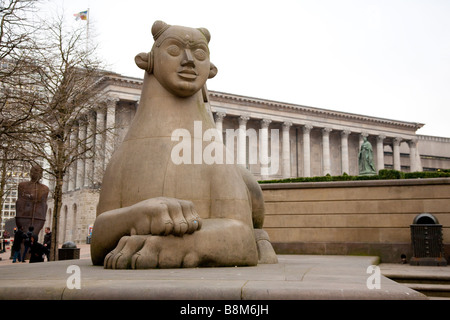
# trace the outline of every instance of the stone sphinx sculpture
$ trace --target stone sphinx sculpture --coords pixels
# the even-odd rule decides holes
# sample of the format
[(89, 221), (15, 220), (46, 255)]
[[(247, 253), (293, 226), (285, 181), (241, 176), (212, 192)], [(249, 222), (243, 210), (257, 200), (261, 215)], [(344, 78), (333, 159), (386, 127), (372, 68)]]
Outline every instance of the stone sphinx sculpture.
[[(175, 163), (171, 157), (172, 151), (177, 142), (172, 139), (173, 131), (182, 128), (190, 131), (193, 144), (206, 146), (206, 142), (195, 138), (193, 122), (201, 122), (202, 133), (216, 128), (209, 106), (205, 82), (217, 74), (217, 68), (210, 62), (209, 47), (210, 34), (208, 30), (169, 25), (157, 20), (152, 27), (154, 42), (151, 52), (138, 54), (135, 59), (137, 65), (145, 72), (140, 104), (126, 137), (111, 159), (104, 176), (91, 241), (91, 258), (94, 265), (102, 265), (106, 268), (128, 269), (165, 268), (216, 266), (251, 266), (260, 263), (277, 263), (277, 258), (267, 235), (262, 228), (264, 220), (264, 202), (261, 189), (254, 177), (244, 168), (236, 164), (197, 164)], [(226, 149), (221, 140), (212, 141), (216, 148)]]

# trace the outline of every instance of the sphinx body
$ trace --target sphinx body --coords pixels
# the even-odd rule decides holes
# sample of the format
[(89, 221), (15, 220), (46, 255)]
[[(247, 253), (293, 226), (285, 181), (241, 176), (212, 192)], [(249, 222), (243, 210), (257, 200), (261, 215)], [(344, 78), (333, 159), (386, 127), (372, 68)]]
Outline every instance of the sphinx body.
[[(151, 30), (156, 41), (150, 54), (141, 54), (136, 57), (136, 64), (146, 70), (139, 108), (122, 143), (112, 156), (104, 176), (91, 243), (91, 257), (94, 264), (103, 265), (107, 268), (153, 268), (254, 265), (258, 263), (276, 263), (277, 259), (266, 234), (262, 229), (264, 218), (264, 202), (260, 187), (251, 174), (244, 168), (235, 164), (177, 163), (173, 161), (173, 150), (179, 142), (173, 139), (173, 130), (184, 129), (190, 132), (191, 145), (201, 145), (203, 150), (210, 143), (198, 138), (194, 131), (194, 122), (201, 123), (201, 137), (206, 130), (216, 129), (208, 104), (205, 84), (207, 79), (215, 75), (218, 71), (209, 60), (209, 34), (208, 30), (173, 26), (157, 21)], [(213, 142), (216, 150), (222, 149), (225, 155), (225, 145), (218, 139)]]

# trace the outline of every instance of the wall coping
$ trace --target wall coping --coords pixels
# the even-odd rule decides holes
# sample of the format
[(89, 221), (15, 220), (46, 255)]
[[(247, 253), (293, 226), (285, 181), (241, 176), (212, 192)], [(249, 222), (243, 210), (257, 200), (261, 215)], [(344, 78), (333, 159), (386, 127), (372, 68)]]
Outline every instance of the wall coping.
[(343, 188), (366, 187), (374, 187), (397, 186), (417, 186), (450, 184), (450, 178), (428, 178), (424, 179), (404, 179), (382, 180), (368, 180), (346, 181), (335, 181), (313, 182), (278, 183), (266, 183), (260, 184), (262, 190), (294, 189), (326, 188)]

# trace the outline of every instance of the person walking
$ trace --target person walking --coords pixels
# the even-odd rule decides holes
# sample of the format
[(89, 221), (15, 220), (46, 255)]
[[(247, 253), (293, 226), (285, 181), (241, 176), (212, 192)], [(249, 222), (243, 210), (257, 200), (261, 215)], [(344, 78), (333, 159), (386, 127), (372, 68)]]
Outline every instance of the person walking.
[(3, 232), (2, 247), (0, 251), (2, 253), (6, 252), (6, 245), (9, 238), (10, 237), (8, 231), (6, 230)]
[(49, 227), (46, 227), (45, 230), (44, 242), (43, 244), (46, 249), (46, 253), (47, 261), (50, 261), (50, 256), (51, 242), (52, 232), (51, 232)]
[(12, 247), (13, 255), (13, 262), (14, 264), (17, 260), (20, 262), (22, 261), (21, 256), (21, 249), (22, 243), (26, 236), (23, 231), (23, 229), (24, 228), (20, 227), (15, 231), (14, 239)]
[(24, 243), (24, 251), (22, 255), (22, 262), (25, 262), (26, 258), (26, 254), (27, 254), (29, 249), (31, 245), (31, 238), (33, 235), (37, 243), (38, 239), (38, 237), (33, 233), (34, 229), (34, 226), (29, 226), (28, 231), (26, 234), (26, 237)]

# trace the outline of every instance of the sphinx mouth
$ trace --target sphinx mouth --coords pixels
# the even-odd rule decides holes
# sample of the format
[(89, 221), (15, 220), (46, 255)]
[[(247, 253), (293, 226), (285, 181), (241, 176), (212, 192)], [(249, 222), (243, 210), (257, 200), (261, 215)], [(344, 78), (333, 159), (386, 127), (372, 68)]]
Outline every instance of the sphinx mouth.
[(177, 74), (182, 78), (188, 80), (194, 80), (197, 78), (198, 74), (194, 69), (183, 69), (179, 71), (178, 72)]

